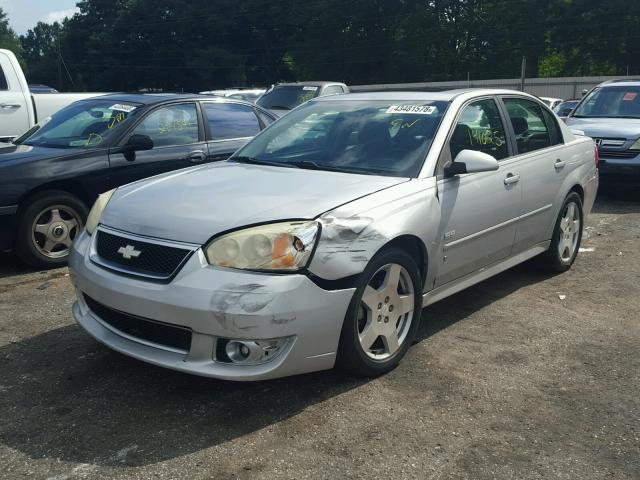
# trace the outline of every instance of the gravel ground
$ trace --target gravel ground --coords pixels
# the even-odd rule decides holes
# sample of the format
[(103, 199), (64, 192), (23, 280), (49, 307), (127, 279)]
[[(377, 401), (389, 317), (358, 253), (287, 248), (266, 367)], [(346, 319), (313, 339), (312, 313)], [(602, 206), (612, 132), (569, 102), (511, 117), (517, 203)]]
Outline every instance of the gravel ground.
[(640, 252), (640, 195), (628, 193), (600, 196), (588, 224), (582, 252), (570, 273), (553, 276), (541, 273), (531, 264), (522, 265), (425, 309), (417, 342), (397, 370), (377, 380), (360, 380), (332, 371), (266, 382), (239, 384), (193, 377), (146, 365), (101, 347), (74, 324), (69, 311), (73, 296), (66, 268), (38, 273), (23, 267), (12, 255), (0, 254), (0, 477), (4, 479), (56, 479), (183, 478), (187, 479), (268, 478), (566, 479), (640, 479)]

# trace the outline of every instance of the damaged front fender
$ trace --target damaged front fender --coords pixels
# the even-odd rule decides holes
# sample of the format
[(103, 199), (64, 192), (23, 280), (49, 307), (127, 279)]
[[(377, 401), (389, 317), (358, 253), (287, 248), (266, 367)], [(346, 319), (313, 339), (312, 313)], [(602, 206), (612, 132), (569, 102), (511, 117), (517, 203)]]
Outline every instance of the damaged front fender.
[[(322, 226), (320, 239), (313, 258), (308, 270), (314, 275), (325, 280), (337, 280), (361, 273), (374, 255), (387, 244), (395, 239), (404, 235), (411, 235), (420, 239), (424, 244), (427, 252), (436, 247), (440, 220), (440, 213), (435, 178), (416, 179), (375, 193), (330, 211), (318, 218)], [(429, 285), (431, 269), (427, 269), (427, 285)]]

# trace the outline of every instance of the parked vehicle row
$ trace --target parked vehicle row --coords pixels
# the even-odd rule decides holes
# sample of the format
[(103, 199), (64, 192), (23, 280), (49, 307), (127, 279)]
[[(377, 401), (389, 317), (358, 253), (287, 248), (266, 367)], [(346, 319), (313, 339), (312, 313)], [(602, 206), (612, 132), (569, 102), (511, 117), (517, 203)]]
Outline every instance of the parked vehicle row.
[(233, 99), (246, 101), (251, 103), (255, 103), (260, 96), (265, 93), (266, 89), (240, 88), (232, 88), (230, 89), (209, 90), (200, 92), (200, 94), (212, 96), (218, 96), (227, 97)]
[(14, 138), (23, 133), (41, 120), (45, 119), (62, 108), (78, 100), (97, 96), (100, 93), (53, 93), (48, 86), (45, 92), (42, 86), (32, 86), (33, 91), (31, 91), (18, 61), (14, 54), (10, 50), (0, 49), (0, 140), (8, 140)]
[(349, 88), (343, 83), (323, 81), (325, 82), (306, 82), (280, 83), (273, 86), (262, 95), (256, 102), (260, 106), (270, 111), (279, 117), (287, 113), (291, 110), (309, 100), (316, 97), (349, 93)]
[[(166, 173), (100, 194), (71, 248), (69, 267), (77, 297), (72, 314), (85, 330), (110, 348), (156, 365), (200, 375), (235, 380), (258, 380), (325, 369), (338, 365), (358, 375), (379, 375), (395, 367), (410, 347), (421, 318), (421, 308), (532, 257), (556, 272), (569, 269), (578, 254), (584, 221), (593, 204), (598, 186), (597, 154), (592, 139), (573, 132), (534, 96), (506, 90), (470, 90), (445, 92), (352, 94), (314, 97), (269, 126), (225, 161)], [(123, 97), (111, 101), (135, 107), (114, 144), (117, 163), (114, 173), (127, 171), (128, 143), (147, 144), (152, 132), (135, 130), (143, 122), (143, 99)], [(169, 135), (193, 135), (201, 124), (180, 113)], [(220, 104), (193, 100), (194, 107), (206, 120), (208, 107)], [(215, 134), (203, 121), (200, 140)], [(203, 152), (215, 141), (199, 147)]]
[(14, 249), (23, 260), (38, 267), (56, 266), (66, 263), (71, 243), (81, 232), (90, 207), (100, 193), (121, 185), (165, 172), (203, 163), (224, 160), (276, 118), (260, 107), (242, 101), (225, 98), (188, 95), (111, 94), (76, 102), (35, 126), (13, 142), (0, 147), (0, 250)]

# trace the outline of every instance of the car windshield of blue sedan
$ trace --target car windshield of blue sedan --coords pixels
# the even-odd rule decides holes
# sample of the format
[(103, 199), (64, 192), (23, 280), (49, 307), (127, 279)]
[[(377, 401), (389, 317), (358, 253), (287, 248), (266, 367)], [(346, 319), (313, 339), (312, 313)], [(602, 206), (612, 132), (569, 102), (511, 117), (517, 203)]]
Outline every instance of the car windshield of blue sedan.
[(597, 88), (592, 91), (586, 99), (581, 102), (574, 112), (573, 117), (581, 118), (592, 117), (625, 118), (640, 118), (640, 86), (624, 86), (609, 86)]
[(414, 177), (418, 175), (448, 104), (442, 101), (377, 101), (334, 100), (310, 102), (284, 116), (234, 155), (232, 161), (273, 165), (288, 167), (338, 171), (365, 174), (406, 177)]
[(140, 105), (120, 102), (112, 100), (96, 99), (77, 102), (57, 112), (49, 118), (42, 121), (17, 139), (13, 143), (35, 146), (40, 146), (52, 148), (88, 148), (104, 145), (111, 136), (120, 131), (130, 118), (136, 115), (140, 109)]

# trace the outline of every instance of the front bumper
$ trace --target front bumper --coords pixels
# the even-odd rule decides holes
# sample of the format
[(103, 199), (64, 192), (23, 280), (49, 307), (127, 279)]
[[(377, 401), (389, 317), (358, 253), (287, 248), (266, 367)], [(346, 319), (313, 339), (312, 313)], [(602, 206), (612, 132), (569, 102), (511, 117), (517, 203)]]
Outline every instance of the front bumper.
[[(230, 380), (261, 380), (333, 368), (342, 324), (355, 289), (327, 291), (321, 288), (304, 275), (273, 275), (210, 267), (200, 249), (193, 254), (170, 283), (159, 283), (113, 272), (96, 265), (90, 258), (93, 238), (83, 232), (73, 245), (69, 260), (70, 276), (76, 289), (77, 299), (72, 308), (75, 319), (91, 335), (114, 350), (153, 364), (198, 375)], [(130, 315), (192, 329), (191, 346), (187, 352), (180, 352), (127, 335), (107, 323), (88, 307), (84, 294), (110, 308)], [(216, 342), (220, 339), (264, 340), (284, 337), (292, 338), (285, 349), (269, 362), (257, 365), (240, 365), (218, 362), (215, 358)]]
[(609, 158), (606, 151), (600, 151), (600, 157), (599, 170), (603, 185), (626, 184), (640, 185), (640, 154), (632, 158)]

